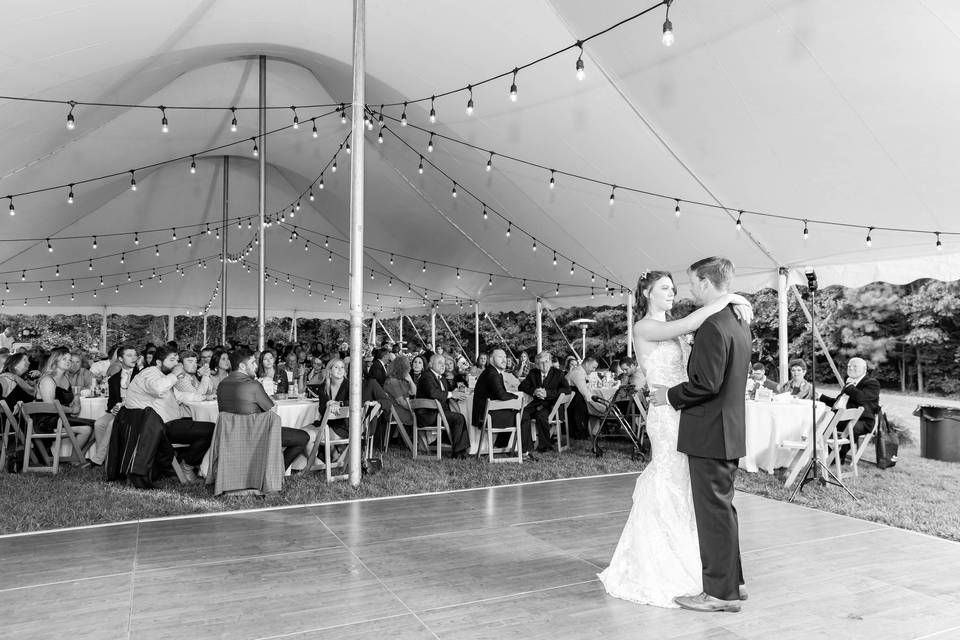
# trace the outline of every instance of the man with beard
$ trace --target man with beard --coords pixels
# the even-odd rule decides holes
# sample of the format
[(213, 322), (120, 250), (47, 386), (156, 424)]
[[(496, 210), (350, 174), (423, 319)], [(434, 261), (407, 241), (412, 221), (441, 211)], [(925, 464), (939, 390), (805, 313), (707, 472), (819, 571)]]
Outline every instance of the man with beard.
[(152, 408), (164, 422), (164, 431), (170, 443), (188, 445), (182, 452), (182, 460), (188, 481), (196, 481), (195, 468), (200, 466), (204, 455), (210, 446), (215, 425), (211, 422), (198, 422), (185, 415), (174, 394), (174, 387), (187, 375), (178, 361), (179, 357), (176, 351), (166, 346), (157, 347), (154, 357), (155, 365), (146, 367), (130, 382), (124, 402), (124, 408), (135, 409)]

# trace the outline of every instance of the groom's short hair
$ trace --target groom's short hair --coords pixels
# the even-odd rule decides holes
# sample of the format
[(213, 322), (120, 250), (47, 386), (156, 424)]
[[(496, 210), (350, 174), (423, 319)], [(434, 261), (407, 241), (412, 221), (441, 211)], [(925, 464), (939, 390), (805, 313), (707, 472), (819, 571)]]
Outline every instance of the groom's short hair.
[(732, 283), (735, 273), (735, 268), (733, 263), (729, 259), (714, 256), (700, 260), (690, 265), (688, 272), (695, 274), (698, 278), (707, 280), (711, 282), (715, 288), (721, 291), (726, 291)]

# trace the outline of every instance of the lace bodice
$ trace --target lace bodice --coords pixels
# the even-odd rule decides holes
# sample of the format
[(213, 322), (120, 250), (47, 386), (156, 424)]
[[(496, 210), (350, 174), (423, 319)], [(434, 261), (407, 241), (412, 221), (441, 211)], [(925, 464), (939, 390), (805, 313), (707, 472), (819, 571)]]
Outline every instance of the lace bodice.
[(689, 345), (681, 339), (659, 342), (655, 349), (642, 359), (640, 364), (643, 368), (649, 385), (660, 385), (671, 387), (687, 380), (686, 366), (690, 351)]

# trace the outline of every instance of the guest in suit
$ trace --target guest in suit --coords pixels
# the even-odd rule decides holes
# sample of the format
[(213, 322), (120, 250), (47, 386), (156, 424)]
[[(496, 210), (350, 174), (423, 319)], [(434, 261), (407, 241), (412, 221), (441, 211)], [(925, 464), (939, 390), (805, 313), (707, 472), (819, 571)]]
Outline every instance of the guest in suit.
[[(436, 353), (429, 361), (429, 370), (424, 372), (417, 386), (417, 398), (434, 399), (439, 401), (450, 428), (450, 434), (452, 441), (453, 458), (465, 459), (469, 450), (469, 438), (466, 428), (466, 419), (461, 413), (450, 410), (448, 403), (449, 399), (463, 400), (467, 398), (465, 393), (449, 389), (444, 378), (444, 374), (446, 365), (444, 356)], [(416, 413), (419, 421), (429, 424), (436, 420), (436, 410), (417, 409)]]
[(535, 361), (536, 368), (532, 369), (520, 384), (519, 390), (531, 396), (532, 400), (524, 407), (521, 424), (525, 434), (530, 432), (530, 424), (532, 418), (536, 422), (538, 444), (537, 451), (544, 452), (551, 449), (548, 417), (553, 407), (560, 395), (568, 393), (570, 389), (562, 372), (554, 366), (554, 361), (552, 355), (548, 350), (537, 355)]
[(382, 348), (376, 348), (373, 353), (373, 361), (367, 371), (367, 377), (374, 379), (382, 388), (385, 384), (387, 379), (387, 374), (386, 367), (391, 353), (388, 349)]
[[(507, 391), (503, 379), (507, 361), (507, 357), (503, 349), (494, 349), (490, 355), (488, 364), (477, 380), (474, 392), (472, 423), (477, 429), (484, 429), (483, 420), (488, 400), (501, 401), (517, 399), (517, 395)], [(492, 428), (505, 428), (514, 426), (516, 411), (510, 410), (498, 410), (490, 412)], [(521, 443), (527, 459), (535, 462), (537, 458), (533, 453), (533, 446), (529, 420), (521, 423)], [(509, 438), (509, 434), (499, 434), (495, 446), (504, 446)]]
[[(853, 428), (853, 437), (857, 438), (865, 435), (873, 430), (876, 416), (879, 410), (880, 383), (875, 379), (867, 376), (867, 364), (862, 358), (853, 358), (848, 362), (847, 369), (848, 376), (839, 394), (835, 397), (821, 395), (819, 399), (833, 408), (841, 408), (845, 400), (845, 408), (852, 409), (863, 407), (863, 412)], [(842, 445), (839, 454), (842, 463), (850, 450), (850, 445)]]
[(108, 378), (108, 400), (107, 404), (108, 412), (103, 416), (97, 418), (94, 424), (95, 442), (95, 449), (90, 458), (91, 463), (98, 466), (104, 464), (109, 448), (113, 425), (115, 417), (123, 405), (123, 400), (130, 382), (140, 371), (137, 364), (139, 358), (136, 348), (131, 345), (122, 345), (116, 349), (120, 370)]
[[(248, 415), (270, 411), (274, 403), (266, 394), (261, 384), (256, 380), (257, 366), (257, 359), (251, 351), (241, 346), (230, 354), (232, 372), (217, 386), (218, 411), (242, 415)], [(295, 459), (305, 452), (309, 439), (307, 432), (301, 429), (281, 427), (281, 445), (283, 449), (284, 469), (288, 468)]]
[(809, 382), (805, 380), (806, 366), (805, 362), (801, 359), (794, 359), (789, 362), (789, 368), (790, 379), (779, 386), (778, 390), (781, 394), (789, 392), (793, 396), (799, 399), (810, 399), (812, 396), (812, 386)]

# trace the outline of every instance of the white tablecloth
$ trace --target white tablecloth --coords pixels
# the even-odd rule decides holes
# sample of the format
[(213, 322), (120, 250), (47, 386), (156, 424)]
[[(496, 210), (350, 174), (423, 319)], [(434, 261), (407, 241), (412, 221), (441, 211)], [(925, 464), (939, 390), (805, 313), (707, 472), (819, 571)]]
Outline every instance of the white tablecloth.
[[(291, 428), (302, 428), (311, 424), (319, 418), (318, 401), (295, 400), (276, 400), (272, 410), (280, 416), (282, 425)], [(194, 420), (216, 423), (219, 414), (217, 400), (184, 403), (188, 408)]]
[(86, 419), (97, 419), (104, 415), (107, 411), (107, 397), (99, 396), (101, 397), (84, 397), (80, 398), (80, 412), (78, 417)]
[[(787, 466), (795, 455), (795, 450), (782, 448), (780, 444), (784, 441), (800, 441), (805, 434), (808, 438), (812, 427), (812, 416), (810, 401), (795, 401), (787, 403), (764, 401), (746, 401), (746, 456), (740, 459), (739, 467), (747, 472), (757, 472), (760, 468), (772, 474), (774, 469)], [(817, 412), (818, 418), (826, 410), (826, 406), (818, 402)]]

